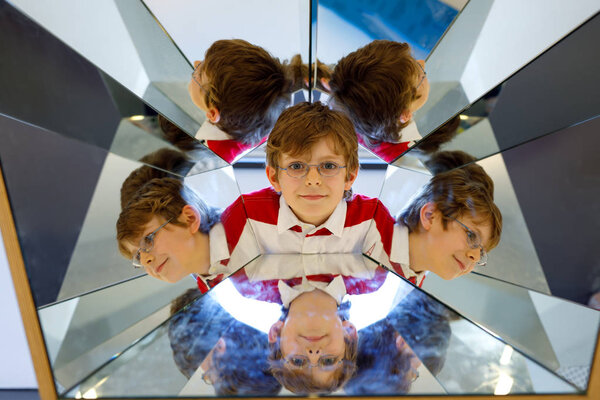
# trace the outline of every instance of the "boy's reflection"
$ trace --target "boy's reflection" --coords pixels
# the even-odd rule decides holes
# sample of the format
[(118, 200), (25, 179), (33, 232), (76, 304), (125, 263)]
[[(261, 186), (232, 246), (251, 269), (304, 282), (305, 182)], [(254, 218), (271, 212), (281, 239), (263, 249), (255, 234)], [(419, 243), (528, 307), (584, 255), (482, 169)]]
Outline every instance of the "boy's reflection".
[(348, 306), (341, 303), (346, 291), (343, 279), (339, 275), (329, 283), (315, 282), (306, 280), (300, 285), (291, 287), (280, 280), (279, 288), (283, 304), (283, 316), (269, 330), (269, 363), (273, 376), (289, 390), (295, 393), (329, 393), (341, 387), (354, 373), (358, 335), (354, 326), (341, 311)]
[(207, 50), (203, 61), (194, 61), (194, 68), (188, 89), (191, 98), (196, 106), (205, 111), (207, 119), (196, 134), (196, 138), (203, 141), (212, 150), (227, 162), (233, 162), (241, 153), (261, 143), (271, 130), (280, 113), (290, 104), (291, 90), (302, 77), (294, 76), (294, 72), (302, 70), (282, 63), (262, 48), (240, 39), (215, 41)]
[(338, 254), (334, 255), (276, 255), (262, 256), (260, 260), (231, 276), (231, 280), (239, 293), (248, 298), (282, 305), (282, 317), (269, 329), (269, 363), (272, 375), (290, 391), (298, 394), (321, 393), (330, 393), (340, 389), (356, 370), (357, 338), (356, 326), (348, 320), (349, 301), (343, 302), (347, 294), (363, 294), (377, 291), (386, 279), (387, 272), (373, 263), (366, 263), (364, 257), (359, 254)]
[(344, 389), (348, 395), (371, 394), (403, 394), (409, 392), (412, 384), (419, 376), (417, 369), (422, 363), (432, 375), (436, 376), (443, 367), (451, 333), (449, 320), (457, 318), (456, 314), (415, 288), (388, 314), (386, 318), (359, 331), (359, 345), (357, 361), (358, 372), (346, 385)]
[[(424, 61), (412, 58), (409, 44), (383, 40), (376, 40), (342, 58), (337, 64), (332, 74), (329, 84), (331, 91), (331, 105), (347, 113), (355, 126), (360, 143), (364, 145), (386, 161), (391, 162), (404, 152), (412, 144), (406, 133), (416, 111), (422, 107), (428, 99), (429, 87)], [(413, 127), (416, 138), (421, 138)]]
[(282, 386), (271, 376), (266, 359), (268, 351), (266, 334), (236, 320), (215, 301), (211, 292), (179, 312), (176, 312), (194, 297), (201, 295), (197, 289), (191, 289), (173, 302), (171, 310), (174, 314), (169, 323), (168, 332), (175, 363), (181, 372), (187, 377), (197, 376), (213, 387), (217, 395), (276, 395)]

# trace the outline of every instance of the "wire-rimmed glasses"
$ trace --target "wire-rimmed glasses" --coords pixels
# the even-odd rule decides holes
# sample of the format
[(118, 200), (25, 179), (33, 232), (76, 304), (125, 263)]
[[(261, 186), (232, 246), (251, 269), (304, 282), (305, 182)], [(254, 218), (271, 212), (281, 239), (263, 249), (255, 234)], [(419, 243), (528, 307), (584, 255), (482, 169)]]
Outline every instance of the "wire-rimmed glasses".
[(316, 364), (311, 363), (308, 357), (300, 355), (295, 355), (289, 357), (285, 359), (285, 363), (289, 365), (293, 369), (303, 369), (309, 367), (316, 367), (324, 371), (330, 371), (335, 369), (338, 365), (344, 361), (343, 358), (338, 360), (338, 357), (331, 355), (324, 355), (319, 358)]
[(456, 218), (452, 218), (457, 222), (466, 230), (467, 236), (467, 243), (470, 248), (474, 249), (479, 248), (480, 250), (480, 257), (476, 264), (476, 265), (481, 266), (486, 266), (488, 257), (486, 252), (481, 244), (481, 240), (479, 236)]
[(278, 167), (280, 169), (285, 171), (290, 177), (295, 178), (301, 178), (305, 177), (308, 173), (311, 167), (316, 167), (320, 175), (324, 177), (332, 177), (337, 175), (342, 168), (346, 168), (346, 166), (341, 166), (334, 162), (329, 161), (323, 162), (319, 164), (309, 164), (302, 162), (297, 161), (289, 164), (286, 168)]
[(171, 218), (161, 225), (155, 230), (141, 239), (140, 244), (138, 249), (132, 258), (132, 263), (135, 268), (143, 268), (143, 264), (141, 262), (141, 252), (147, 253), (151, 251), (154, 245), (154, 238), (157, 233), (165, 226), (173, 220), (173, 218)]

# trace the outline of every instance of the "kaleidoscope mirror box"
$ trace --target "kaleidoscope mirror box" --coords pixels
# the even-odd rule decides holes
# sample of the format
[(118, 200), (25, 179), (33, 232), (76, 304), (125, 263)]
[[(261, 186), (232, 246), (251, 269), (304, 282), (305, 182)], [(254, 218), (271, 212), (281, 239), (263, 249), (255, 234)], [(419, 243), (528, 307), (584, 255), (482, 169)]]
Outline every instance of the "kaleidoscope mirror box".
[[(0, 224), (42, 398), (170, 398), (312, 396), (492, 397), (582, 399), (600, 397), (600, 257), (595, 250), (600, 222), (600, 168), (596, 162), (600, 125), (600, 56), (596, 50), (600, 21), (598, 1), (584, 0), (568, 7), (557, 1), (470, 0), (385, 1), (290, 0), (285, 2), (112, 0), (84, 3), (68, 0), (46, 4), (28, 0), (0, 1), (0, 139)], [(330, 132), (311, 143), (310, 122), (293, 139), (301, 151), (273, 150), (291, 128), (278, 129), (282, 120), (300, 118), (314, 111), (340, 116), (352, 134), (340, 140)]]

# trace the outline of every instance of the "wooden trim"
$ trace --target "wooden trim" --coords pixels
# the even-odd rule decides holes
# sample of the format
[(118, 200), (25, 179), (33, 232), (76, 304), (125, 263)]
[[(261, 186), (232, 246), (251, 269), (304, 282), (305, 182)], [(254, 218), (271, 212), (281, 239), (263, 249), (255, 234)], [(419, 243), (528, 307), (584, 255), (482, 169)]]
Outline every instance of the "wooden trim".
[[(3, 237), (9, 264), (22, 317), (38, 382), (39, 395), (42, 400), (56, 400), (57, 396), (52, 373), (42, 334), (41, 328), (29, 284), (14, 223), (6, 189), (0, 167), (0, 229)], [(564, 400), (600, 399), (600, 335), (598, 335), (595, 353), (590, 374), (590, 379), (587, 393), (583, 395), (509, 395), (510, 400), (538, 400), (542, 398)], [(491, 399), (498, 398), (493, 396), (403, 396), (402, 399), (426, 400)], [(382, 397), (343, 397), (341, 399), (382, 400)], [(160, 400), (167, 400), (161, 396)]]
[(24, 326), (38, 383), (39, 396), (43, 400), (56, 400), (57, 396), (52, 373), (36, 309), (30, 288), (24, 264), (5, 185), (1, 167), (0, 168), (0, 227), (6, 251), (7, 257)]

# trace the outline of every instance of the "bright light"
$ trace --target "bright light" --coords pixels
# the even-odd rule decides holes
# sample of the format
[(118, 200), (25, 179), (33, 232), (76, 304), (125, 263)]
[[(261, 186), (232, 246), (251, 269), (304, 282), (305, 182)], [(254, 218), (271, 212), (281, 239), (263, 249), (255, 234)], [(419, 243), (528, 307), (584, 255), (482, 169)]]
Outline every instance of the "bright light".
[(459, 118), (462, 120), (467, 120), (469, 117), (470, 116), (464, 115), (459, 115)]
[(144, 119), (145, 117), (142, 115), (135, 115), (128, 118), (132, 121), (139, 121)]
[(93, 388), (83, 394), (83, 398), (86, 399), (96, 399), (97, 397), (97, 393), (95, 389)]
[(509, 393), (512, 387), (513, 383), (514, 382), (512, 378), (504, 373), (500, 373), (499, 379), (494, 392), (495, 395), (505, 395)]
[(513, 352), (513, 348), (510, 346), (506, 345), (500, 359), (500, 363), (501, 365), (505, 365), (509, 364)]

